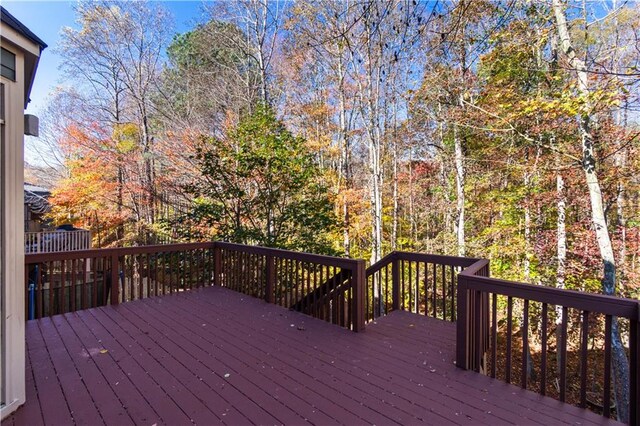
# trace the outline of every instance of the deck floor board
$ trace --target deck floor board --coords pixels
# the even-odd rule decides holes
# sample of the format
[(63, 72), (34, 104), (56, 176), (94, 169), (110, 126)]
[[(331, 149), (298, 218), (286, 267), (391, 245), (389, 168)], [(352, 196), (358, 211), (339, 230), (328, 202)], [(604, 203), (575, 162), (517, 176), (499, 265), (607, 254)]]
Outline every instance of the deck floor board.
[(356, 333), (221, 287), (207, 288), (60, 315), (27, 323), (27, 403), (6, 420), (8, 425), (125, 424), (232, 424), (313, 424), (317, 425), (400, 424), (615, 424), (595, 414), (472, 372), (455, 368), (455, 324), (397, 311), (368, 325), (365, 333)]

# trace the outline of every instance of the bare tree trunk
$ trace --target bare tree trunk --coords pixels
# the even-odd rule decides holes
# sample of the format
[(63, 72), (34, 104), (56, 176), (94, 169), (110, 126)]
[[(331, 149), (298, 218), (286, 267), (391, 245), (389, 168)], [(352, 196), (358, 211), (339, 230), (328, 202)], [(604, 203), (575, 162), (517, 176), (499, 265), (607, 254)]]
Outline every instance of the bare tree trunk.
[[(604, 276), (602, 282), (603, 294), (614, 295), (616, 291), (616, 268), (612, 244), (606, 221), (603, 197), (596, 170), (597, 163), (594, 152), (594, 143), (590, 128), (591, 115), (586, 109), (580, 116), (579, 125), (582, 149), (582, 167), (585, 174), (591, 205), (591, 217), (604, 269)], [(627, 423), (629, 418), (629, 366), (619, 332), (618, 321), (614, 319), (612, 330), (613, 373), (618, 420)], [(571, 37), (568, 29), (564, 5), (561, 0), (553, 0), (552, 4), (562, 49), (576, 73), (578, 82), (578, 90), (585, 99), (589, 98), (588, 76), (585, 62), (577, 56), (572, 44)]]
[(409, 154), (409, 180), (408, 184), (409, 198), (409, 217), (411, 230), (410, 234), (412, 243), (412, 247), (415, 249), (416, 244), (418, 236), (417, 235), (417, 222), (415, 216), (414, 202), (413, 173), (413, 149), (410, 149)]
[(154, 206), (155, 196), (154, 173), (152, 163), (153, 148), (152, 145), (153, 138), (151, 137), (149, 132), (148, 117), (145, 105), (144, 106), (145, 99), (143, 98), (138, 101), (140, 102), (141, 126), (142, 134), (141, 134), (143, 150), (144, 171), (145, 175), (143, 180), (145, 184), (147, 215), (147, 222), (153, 224), (155, 221), (155, 215)]
[(392, 154), (393, 168), (392, 172), (393, 186), (392, 190), (393, 194), (393, 211), (392, 224), (391, 247), (394, 252), (397, 248), (398, 230), (398, 215), (399, 211), (398, 192), (398, 153), (397, 130), (397, 104), (394, 100), (393, 111), (393, 126), (392, 139), (393, 137), (392, 146)]
[(339, 84), (339, 138), (341, 142), (341, 161), (342, 165), (341, 170), (343, 180), (344, 178), (343, 203), (343, 244), (345, 256), (350, 256), (350, 227), (349, 204), (348, 194), (351, 187), (350, 164), (350, 146), (348, 134), (345, 88), (344, 87), (344, 71), (341, 53), (338, 62)]
[(455, 227), (457, 240), (458, 256), (465, 257), (465, 191), (464, 187), (465, 183), (465, 170), (463, 144), (456, 125), (454, 125), (454, 143), (456, 176), (457, 214)]

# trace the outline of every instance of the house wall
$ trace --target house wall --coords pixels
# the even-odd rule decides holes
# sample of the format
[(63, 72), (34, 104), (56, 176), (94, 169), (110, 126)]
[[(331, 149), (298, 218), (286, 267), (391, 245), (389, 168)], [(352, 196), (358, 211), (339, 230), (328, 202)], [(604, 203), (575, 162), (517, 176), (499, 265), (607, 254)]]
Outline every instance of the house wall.
[(23, 38), (9, 27), (1, 26), (1, 46), (16, 55), (16, 82), (0, 76), (0, 83), (3, 87), (4, 115), (0, 153), (0, 245), (1, 249), (0, 260), (0, 317), (1, 321), (0, 370), (1, 401), (0, 417), (4, 418), (25, 402), (25, 305), (24, 272), (24, 235), (23, 164), (25, 84), (24, 78), (25, 52), (39, 52), (38, 46)]

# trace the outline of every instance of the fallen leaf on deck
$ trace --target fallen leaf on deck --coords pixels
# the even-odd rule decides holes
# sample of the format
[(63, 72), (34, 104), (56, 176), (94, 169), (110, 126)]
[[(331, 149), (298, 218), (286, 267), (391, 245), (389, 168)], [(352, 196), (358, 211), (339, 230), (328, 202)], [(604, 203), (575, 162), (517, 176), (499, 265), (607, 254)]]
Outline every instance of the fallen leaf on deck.
[(100, 352), (101, 354), (105, 354), (109, 352), (107, 351), (109, 350), (104, 349), (100, 350)]

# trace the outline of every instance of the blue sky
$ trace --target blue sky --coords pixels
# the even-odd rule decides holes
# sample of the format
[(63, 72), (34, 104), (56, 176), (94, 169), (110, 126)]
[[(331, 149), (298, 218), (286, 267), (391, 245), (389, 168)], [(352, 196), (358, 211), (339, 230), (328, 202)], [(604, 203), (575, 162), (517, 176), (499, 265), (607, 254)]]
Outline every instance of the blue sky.
[[(75, 27), (74, 1), (43, 1), (3, 0), (2, 5), (13, 15), (50, 46), (43, 52), (31, 95), (31, 102), (27, 110), (28, 113), (37, 114), (46, 106), (48, 96), (55, 88), (63, 83), (59, 69), (62, 58), (54, 52), (59, 40), (61, 28), (67, 26)], [(175, 24), (174, 29), (176, 33), (183, 32), (193, 27), (195, 23), (200, 21), (203, 1), (188, 1), (163, 1), (162, 5), (171, 11)]]

